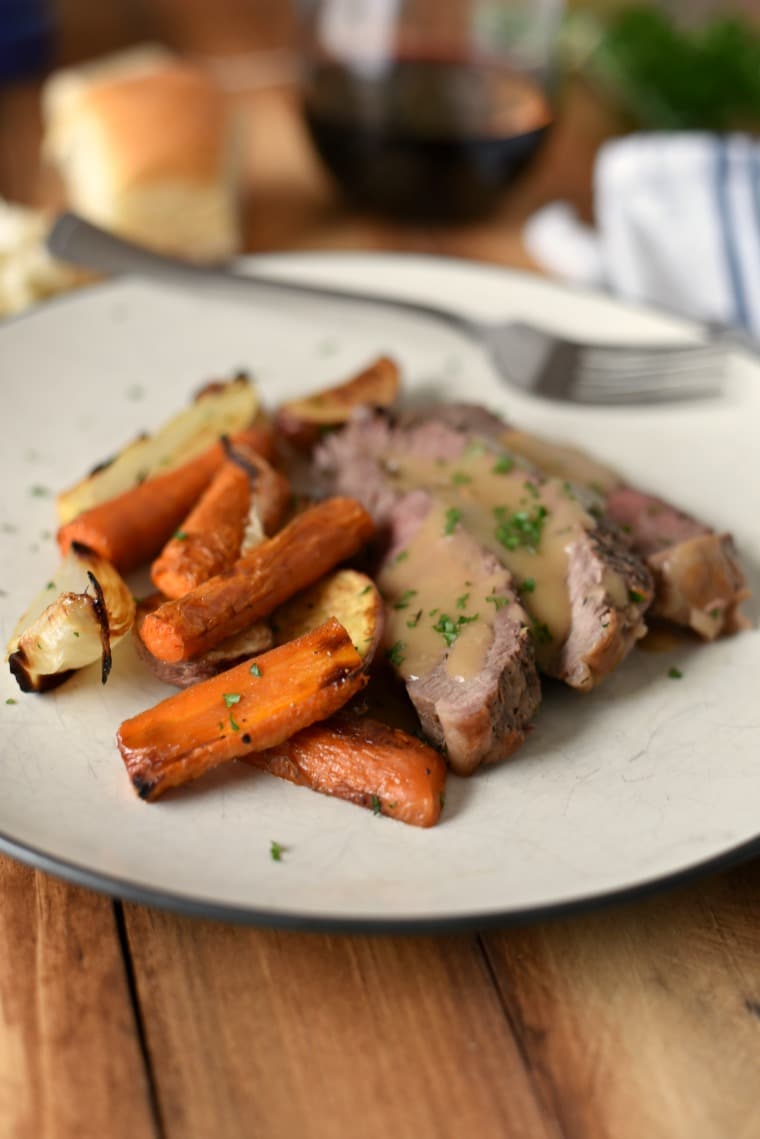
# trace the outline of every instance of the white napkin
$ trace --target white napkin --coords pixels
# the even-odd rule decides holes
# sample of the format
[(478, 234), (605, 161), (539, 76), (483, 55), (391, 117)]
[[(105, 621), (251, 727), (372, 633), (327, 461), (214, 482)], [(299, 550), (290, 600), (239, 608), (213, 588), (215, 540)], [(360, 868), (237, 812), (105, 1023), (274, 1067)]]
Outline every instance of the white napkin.
[(700, 132), (636, 134), (604, 144), (597, 159), (594, 181), (595, 229), (582, 225), (566, 202), (548, 205), (529, 218), (523, 234), (528, 250), (543, 267), (564, 279), (585, 284), (606, 286), (623, 298), (657, 305), (699, 320), (739, 326), (760, 337), (760, 141), (744, 135), (717, 136)]

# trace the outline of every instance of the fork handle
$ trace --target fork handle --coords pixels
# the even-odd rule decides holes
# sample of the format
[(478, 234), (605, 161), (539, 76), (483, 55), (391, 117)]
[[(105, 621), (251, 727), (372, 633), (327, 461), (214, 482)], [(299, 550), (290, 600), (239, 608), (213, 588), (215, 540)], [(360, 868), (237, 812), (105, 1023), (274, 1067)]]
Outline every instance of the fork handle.
[(65, 212), (56, 219), (47, 238), (47, 248), (56, 258), (99, 272), (122, 275), (135, 275), (186, 288), (211, 287), (249, 298), (264, 290), (306, 297), (379, 306), (414, 314), (445, 323), (475, 340), (480, 340), (483, 329), (480, 324), (446, 308), (374, 292), (370, 293), (253, 274), (241, 274), (222, 267), (207, 267), (158, 253), (119, 237), (70, 212)]

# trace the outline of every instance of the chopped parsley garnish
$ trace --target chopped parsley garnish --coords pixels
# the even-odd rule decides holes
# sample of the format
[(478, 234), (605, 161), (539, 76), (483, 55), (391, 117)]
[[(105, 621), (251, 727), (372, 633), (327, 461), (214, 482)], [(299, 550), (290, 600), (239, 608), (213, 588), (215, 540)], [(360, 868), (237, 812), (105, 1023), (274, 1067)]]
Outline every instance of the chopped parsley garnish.
[(527, 548), (532, 552), (536, 552), (548, 512), (544, 506), (537, 506), (533, 511), (519, 510), (509, 514), (506, 507), (495, 507), (494, 511), (498, 524), (495, 531), (495, 536), (498, 542), (509, 550), (514, 550), (522, 546)]
[(428, 616), (432, 617), (436, 615), (439, 611), (439, 608), (436, 607), (428, 611)]
[(496, 474), (502, 474), (509, 473), (512, 469), (514, 465), (514, 460), (509, 456), (505, 455), (502, 456), (496, 461), (491, 469), (491, 473)]
[(538, 488), (535, 483), (530, 480), (526, 480), (523, 485), (527, 492), (534, 498), (538, 498), (539, 494)]
[(38, 484), (36, 484), (30, 487), (30, 494), (35, 497), (45, 497), (49, 496), (50, 492), (48, 488)]
[(709, 611), (709, 615), (711, 619), (715, 620), (719, 619), (720, 615), (720, 610), (717, 606)]
[(386, 651), (386, 657), (390, 663), (397, 667), (398, 667), (403, 663), (405, 644), (401, 641), (397, 641)]
[(413, 618), (409, 619), (406, 623), (407, 627), (411, 629), (417, 627), (422, 616), (423, 610), (419, 609)]
[(440, 633), (443, 637), (448, 647), (451, 647), (458, 636), (463, 626), (478, 620), (479, 614), (468, 617), (462, 615), (455, 619), (443, 613), (433, 627), (434, 631)]
[(173, 538), (179, 541), (183, 541), (187, 539), (188, 536), (186, 531), (179, 529), (173, 533)]
[(52, 580), (47, 583), (46, 588), (47, 590), (51, 590), (55, 588), (55, 584)]
[(487, 449), (484, 443), (476, 440), (471, 440), (466, 446), (464, 452), (464, 456), (475, 456), (484, 454)]
[(668, 671), (668, 677), (672, 679), (682, 679), (683, 675), (682, 671), (676, 667), (671, 667)]
[(73, 630), (73, 634), (75, 638), (79, 638), (80, 636), (80, 632), (76, 630)]
[(519, 584), (519, 591), (522, 593), (532, 593), (535, 589), (535, 580), (531, 577), (527, 577)]
[(270, 857), (272, 861), (278, 862), (282, 861), (283, 852), (285, 848), (279, 843), (271, 839), (270, 846)]
[(408, 608), (411, 600), (417, 594), (417, 590), (413, 589), (405, 589), (401, 595), (398, 601), (393, 604), (393, 609), (398, 610)]
[(370, 590), (372, 588), (371, 584), (369, 584), (363, 588), (360, 592), (358, 596), (363, 596), (367, 594)]
[(241, 695), (237, 693), (223, 693), (223, 699), (226, 707), (229, 708), (239, 703), (241, 699)]
[(445, 517), (444, 535), (451, 535), (460, 520), (462, 516), (462, 511), (455, 507), (451, 507), (447, 509)]
[(232, 731), (240, 731), (240, 726), (234, 719), (230, 712), (229, 721), (230, 727)]
[(503, 596), (492, 594), (486, 597), (486, 601), (494, 605), (497, 611), (509, 604), (511, 599), (507, 596)]
[(639, 603), (645, 600), (645, 596), (637, 590), (633, 589), (629, 589), (628, 594), (629, 600), (634, 603)]
[(538, 622), (534, 617), (532, 620), (532, 630), (538, 644), (547, 644), (552, 643), (553, 637), (546, 623)]
[(472, 478), (463, 471), (454, 471), (451, 477), (452, 484), (456, 486), (461, 486), (466, 485), (472, 482)]
[(444, 791), (439, 792), (439, 798), (441, 809), (445, 806), (446, 797)]
[(565, 493), (566, 497), (572, 500), (576, 499), (572, 484), (568, 480), (564, 480), (563, 485), (563, 489)]
[(398, 563), (407, 559), (409, 555), (407, 550), (402, 550), (395, 556), (394, 560), (394, 564), (398, 564)]
[(457, 608), (461, 609), (465, 609), (470, 596), (469, 591), (459, 597), (456, 601)]
[(255, 662), (251, 664), (249, 671), (253, 676), (260, 677), (262, 676), (262, 672), (259, 665)]
[(371, 800), (371, 804), (374, 815), (379, 815), (381, 812), (381, 801), (379, 797), (375, 794), (373, 794)]
[(8, 697), (5, 702), (8, 705), (14, 705), (17, 703), (16, 699)]

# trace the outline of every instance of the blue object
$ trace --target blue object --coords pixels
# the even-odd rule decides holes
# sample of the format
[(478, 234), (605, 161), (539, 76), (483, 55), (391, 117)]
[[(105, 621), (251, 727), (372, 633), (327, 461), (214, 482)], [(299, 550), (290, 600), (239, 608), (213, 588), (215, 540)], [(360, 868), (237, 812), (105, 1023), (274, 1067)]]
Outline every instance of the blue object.
[(51, 64), (53, 39), (53, 14), (49, 0), (0, 0), (0, 82), (23, 78), (41, 71)]

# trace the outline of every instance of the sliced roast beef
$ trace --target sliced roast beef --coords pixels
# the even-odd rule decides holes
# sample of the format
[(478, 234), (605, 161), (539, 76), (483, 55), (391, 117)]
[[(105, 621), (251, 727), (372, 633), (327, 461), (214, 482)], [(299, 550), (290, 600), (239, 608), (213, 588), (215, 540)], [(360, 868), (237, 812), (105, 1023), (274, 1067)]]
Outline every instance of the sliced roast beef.
[(691, 628), (705, 639), (711, 640), (721, 634), (732, 634), (748, 625), (739, 609), (740, 603), (750, 595), (731, 535), (719, 533), (655, 496), (622, 485), (613, 489), (607, 496), (606, 509), (609, 515), (630, 534), (634, 547), (645, 559), (654, 577), (656, 590), (652, 611), (654, 616)]
[(452, 770), (466, 776), (482, 764), (500, 761), (514, 752), (523, 741), (540, 704), (540, 689), (527, 615), (520, 602), (510, 574), (461, 527), (445, 534), (445, 507), (426, 491), (416, 490), (398, 495), (385, 517), (390, 544), (376, 577), (386, 601), (386, 650), (388, 659), (404, 682), (426, 736), (445, 753)]
[(464, 529), (507, 568), (520, 586), (522, 600), (531, 618), (538, 662), (543, 671), (581, 689), (591, 688), (616, 666), (645, 631), (642, 615), (652, 598), (651, 576), (617, 528), (595, 516), (601, 501), (593, 492), (582, 492), (564, 480), (536, 476), (533, 467), (518, 465), (503, 449), (432, 418), (409, 427), (393, 427), (378, 415), (354, 421), (343, 432), (326, 440), (316, 455), (317, 463), (333, 492), (357, 494), (380, 526), (387, 524), (399, 495), (421, 486), (445, 504), (452, 531)]
[(403, 409), (396, 417), (397, 426), (407, 429), (434, 422), (440, 423), (458, 432), (463, 432), (470, 436), (477, 436), (499, 442), (503, 439), (506, 425), (503, 419), (495, 413), (478, 404), (463, 402), (436, 402)]
[(731, 535), (719, 533), (660, 498), (625, 485), (617, 473), (574, 448), (509, 428), (506, 435), (507, 446), (527, 458), (547, 473), (598, 489), (605, 496), (605, 514), (626, 532), (634, 550), (646, 563), (654, 578), (655, 594), (650, 615), (692, 629), (709, 641), (721, 634), (731, 634), (747, 626), (739, 609), (740, 603), (750, 595)]

